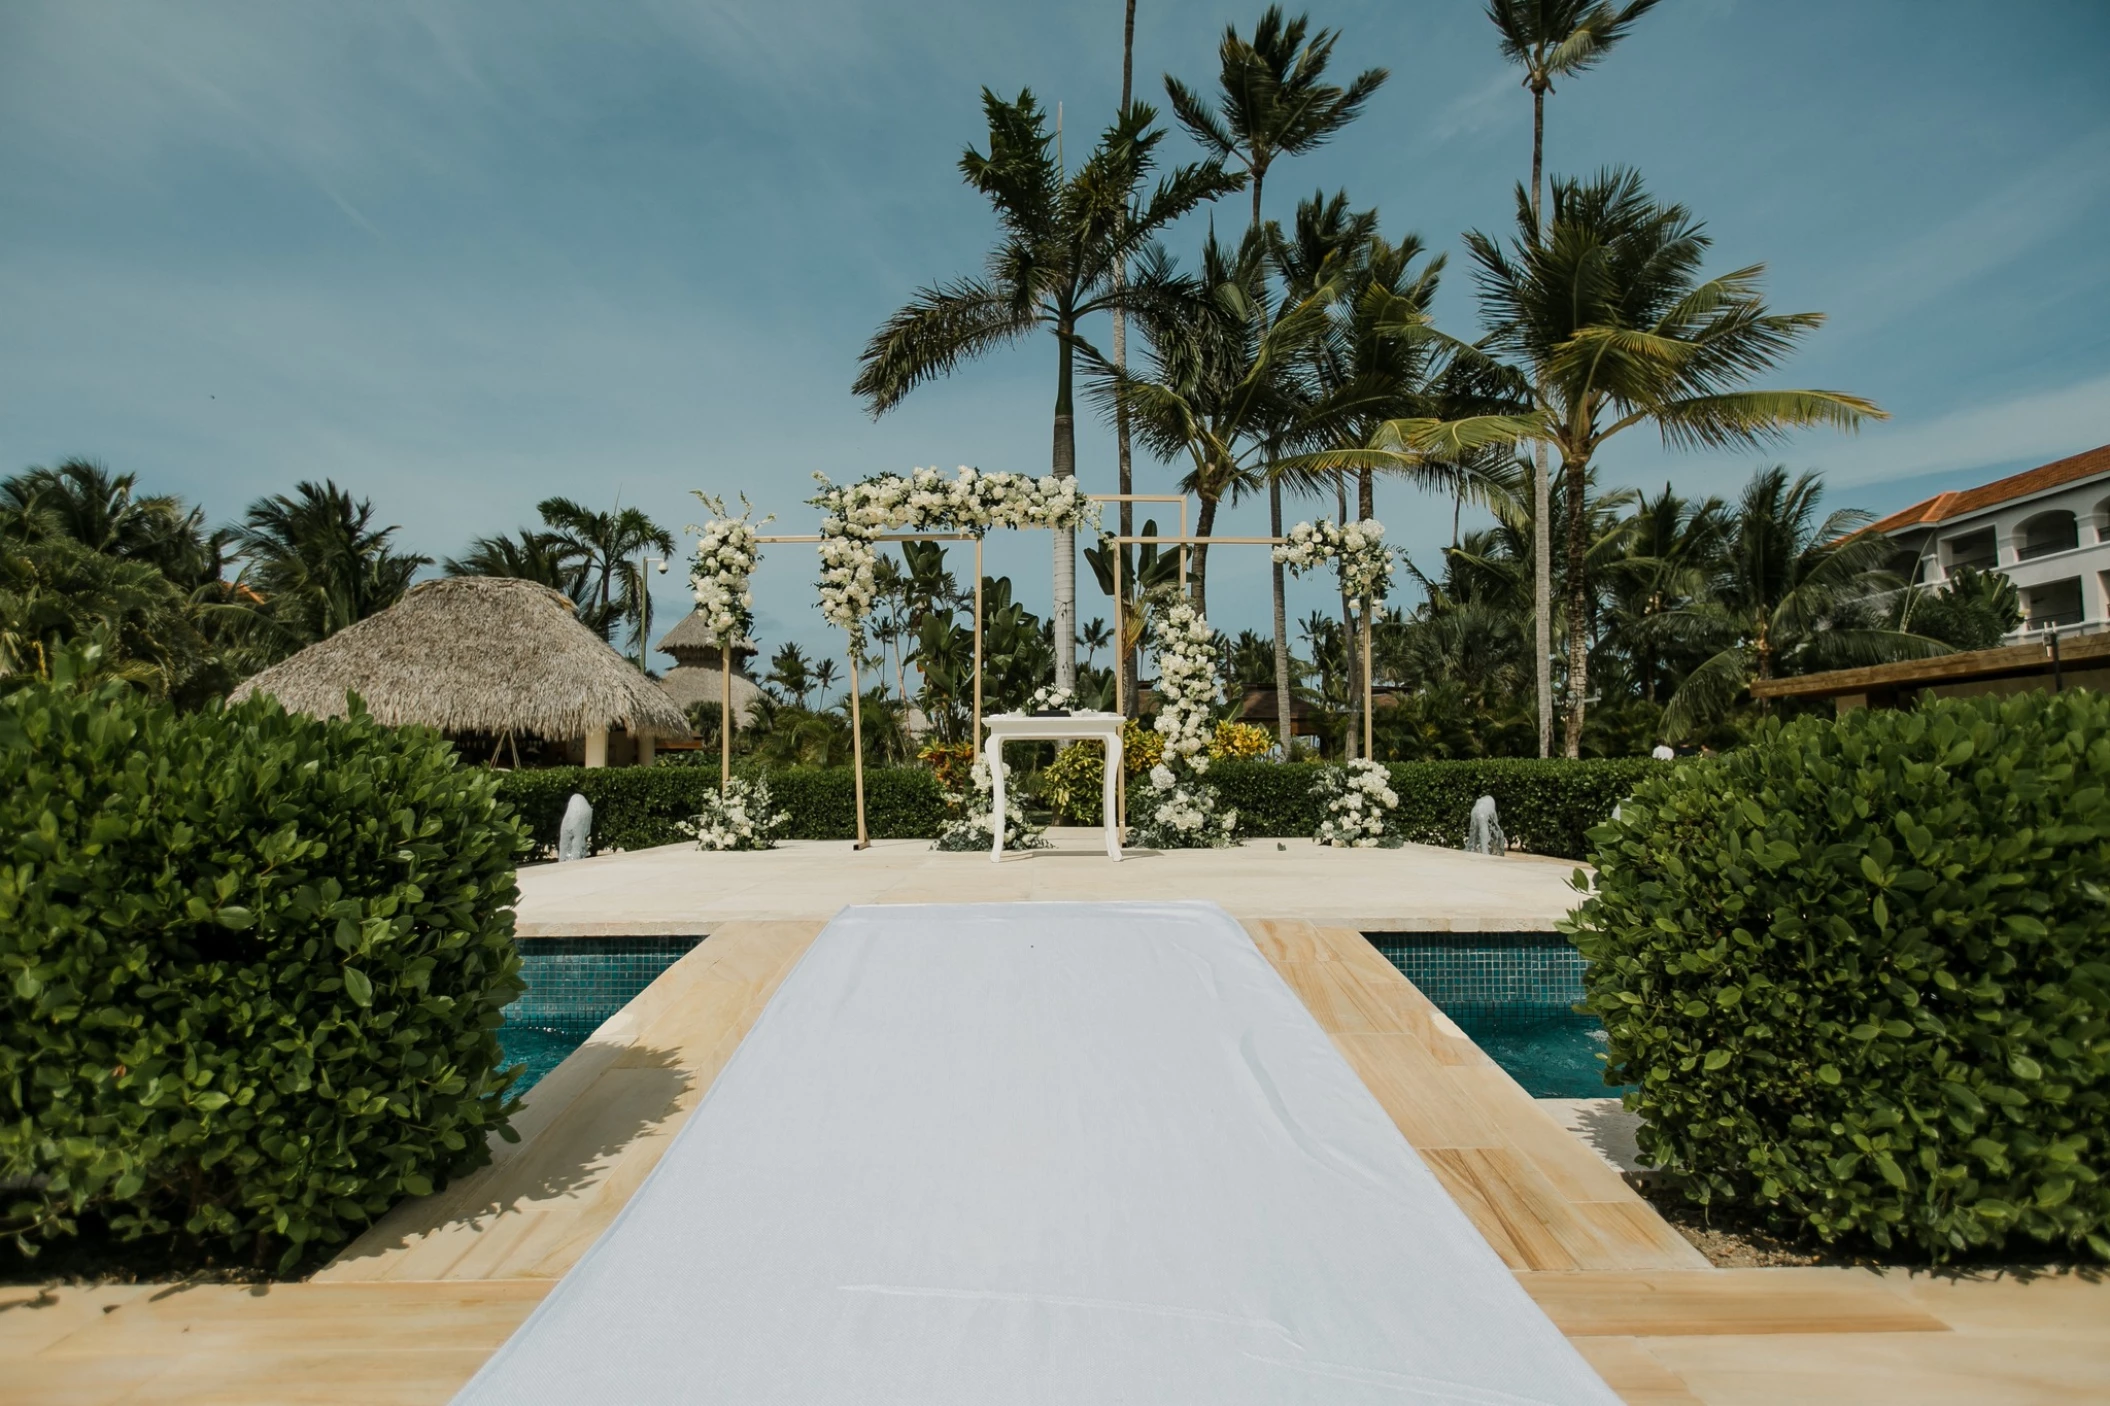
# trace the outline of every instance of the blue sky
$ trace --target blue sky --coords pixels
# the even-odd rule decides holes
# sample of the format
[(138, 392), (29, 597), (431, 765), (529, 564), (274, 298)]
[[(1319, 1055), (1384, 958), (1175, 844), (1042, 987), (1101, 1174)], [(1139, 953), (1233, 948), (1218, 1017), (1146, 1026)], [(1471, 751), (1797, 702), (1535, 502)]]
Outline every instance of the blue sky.
[[(510, 0), (463, 4), (11, 0), (0, 27), (0, 470), (87, 454), (230, 518), (255, 496), (327, 476), (369, 497), (410, 546), (437, 556), (526, 521), (547, 493), (637, 504), (675, 528), (697, 517), (690, 489), (746, 494), (792, 531), (807, 529), (810, 473), (842, 479), (929, 463), (1045, 471), (1055, 367), (1051, 340), (999, 353), (872, 422), (848, 391), (865, 337), (915, 286), (977, 268), (993, 226), (954, 168), (962, 144), (980, 139), (978, 88), (1034, 88), (1082, 147), (1118, 99), (1121, 0), (1032, 7), (959, 1)], [(1870, 395), (1895, 417), (1856, 438), (1811, 433), (1770, 458), (1827, 473), (1834, 502), (1878, 510), (2110, 441), (2110, 83), (2110, 9), (2097, 0), (2023, 0), (1999, 8), (1934, 0), (1667, 0), (1600, 69), (1561, 86), (1548, 105), (1550, 170), (1630, 164), (1709, 223), (1719, 269), (1764, 260), (1776, 309), (1826, 311), (1832, 319), (1776, 381)], [(1529, 107), (1474, 0), (1404, 5), (1330, 0), (1313, 17), (1342, 31), (1341, 67), (1387, 66), (1394, 78), (1339, 142), (1270, 175), (1269, 214), (1286, 219), (1300, 194), (1339, 188), (1454, 258), (1437, 311), (1449, 331), (1478, 332), (1459, 232), (1508, 230), (1512, 184), (1528, 171)], [(1206, 85), (1223, 25), (1250, 26), (1261, 5), (1139, 3), (1138, 94), (1156, 98), (1165, 71)], [(1667, 454), (1636, 431), (1602, 456), (1610, 481), (1731, 493), (1759, 457)], [(807, 548), (773, 552), (757, 582), (764, 640), (840, 649), (813, 609)], [(1212, 566), (1212, 615), (1231, 630), (1267, 619), (1263, 558), (1226, 548)], [(1383, 485), (1378, 516), (1431, 568), (1449, 529), (1449, 504)], [(992, 540), (991, 561), (1036, 606), (1048, 598), (1047, 538)], [(1086, 487), (1113, 488), (1112, 436), (1093, 422), (1079, 444)], [(658, 596), (663, 625), (685, 608), (678, 570)], [(1194, 218), (1168, 241), (1190, 261), (1204, 230)], [(1144, 463), (1139, 488), (1164, 490), (1173, 470)], [(1234, 514), (1225, 531), (1263, 531), (1265, 511)], [(1083, 619), (1103, 611), (1084, 574)]]

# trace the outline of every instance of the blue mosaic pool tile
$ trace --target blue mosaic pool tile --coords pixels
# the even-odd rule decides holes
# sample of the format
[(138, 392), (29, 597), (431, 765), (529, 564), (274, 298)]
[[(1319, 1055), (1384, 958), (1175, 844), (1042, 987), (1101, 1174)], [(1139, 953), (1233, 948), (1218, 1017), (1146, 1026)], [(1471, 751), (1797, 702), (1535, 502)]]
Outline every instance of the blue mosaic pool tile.
[(515, 939), (527, 991), (504, 1010), (505, 1023), (544, 1028), (591, 1030), (613, 1015), (703, 939), (696, 936)]

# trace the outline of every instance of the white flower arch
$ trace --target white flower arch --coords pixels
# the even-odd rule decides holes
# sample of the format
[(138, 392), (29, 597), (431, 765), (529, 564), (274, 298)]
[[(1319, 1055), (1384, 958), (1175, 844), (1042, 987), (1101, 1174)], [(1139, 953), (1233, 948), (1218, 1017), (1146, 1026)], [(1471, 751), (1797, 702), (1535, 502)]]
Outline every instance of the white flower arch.
[(824, 617), (859, 637), (876, 595), (877, 538), (892, 531), (959, 532), (979, 538), (995, 527), (1073, 529), (1097, 526), (1099, 506), (1079, 490), (1075, 478), (982, 472), (963, 465), (949, 478), (935, 468), (916, 468), (909, 475), (886, 474), (839, 486), (817, 473), (820, 489), (809, 502), (823, 511), (820, 533), (821, 576), (817, 584)]
[(1383, 544), (1384, 525), (1371, 518), (1344, 525), (1326, 519), (1295, 524), (1289, 531), (1287, 544), (1275, 546), (1272, 559), (1300, 575), (1333, 562), (1340, 565), (1348, 595), (1383, 600), (1394, 568), (1394, 551)]

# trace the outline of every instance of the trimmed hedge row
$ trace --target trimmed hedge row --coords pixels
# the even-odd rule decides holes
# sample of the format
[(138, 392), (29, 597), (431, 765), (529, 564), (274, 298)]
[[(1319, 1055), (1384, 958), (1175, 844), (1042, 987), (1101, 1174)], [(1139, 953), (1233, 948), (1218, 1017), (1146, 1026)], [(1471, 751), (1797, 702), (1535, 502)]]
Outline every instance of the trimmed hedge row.
[[(1511, 845), (1526, 852), (1570, 858), (1583, 857), (1590, 828), (1604, 821), (1623, 797), (1665, 764), (1648, 760), (1492, 759), (1391, 764), (1404, 835), (1409, 841), (1459, 848), (1472, 805), (1482, 795), (1493, 795)], [(662, 768), (554, 769), (503, 773), (499, 794), (517, 809), (539, 848), (554, 849), (565, 803), (574, 791), (585, 795), (595, 810), (595, 850), (636, 849), (682, 840), (675, 822), (694, 820), (704, 794), (717, 786), (716, 767), (681, 766)], [(1242, 836), (1311, 836), (1320, 822), (1322, 803), (1313, 794), (1320, 768), (1306, 764), (1218, 760), (1207, 776), (1239, 811)], [(855, 836), (853, 781), (850, 768), (790, 768), (768, 772), (775, 804), (792, 815), (786, 839), (845, 839)], [(893, 767), (866, 771), (867, 820), (874, 838), (934, 838), (948, 818), (941, 787), (924, 767)]]
[[(1638, 783), (1665, 770), (1666, 764), (1647, 759), (1538, 759), (1533, 758), (1390, 763), (1388, 768), (1401, 803), (1397, 815), (1407, 841), (1459, 849), (1463, 843), (1472, 805), (1482, 795), (1493, 795), (1510, 846), (1529, 853), (1579, 859), (1587, 853), (1589, 830), (1604, 822)], [(1313, 793), (1319, 769), (1314, 765), (1222, 760), (1211, 765), (1206, 777), (1238, 811), (1241, 836), (1311, 836), (1322, 818), (1323, 803)]]
[[(685, 840), (676, 822), (692, 822), (700, 811), (703, 795), (717, 791), (719, 773), (714, 765), (646, 768), (559, 768), (502, 772), (498, 793), (517, 810), (538, 850), (554, 850), (568, 796), (582, 793), (594, 809), (593, 845), (596, 852), (640, 849)], [(783, 839), (847, 839), (855, 836), (854, 782), (851, 768), (835, 767), (774, 769), (767, 773), (774, 805), (792, 817)], [(867, 824), (874, 838), (934, 837), (948, 816), (936, 777), (923, 767), (868, 768), (865, 775)], [(760, 774), (740, 766), (740, 775)]]
[(114, 685), (90, 692), (30, 685), (0, 699), (0, 1123), (0, 1227), (26, 1250), (95, 1214), (115, 1238), (166, 1237), (193, 1253), (227, 1252), (284, 1270), (314, 1246), (341, 1243), (407, 1195), (422, 1195), (487, 1160), (486, 1135), (506, 1128), (513, 1104), (495, 1032), (521, 986), (513, 941), (514, 862), (525, 841), (486, 770), (457, 764), (449, 744), (428, 729), (379, 727), (362, 712), (334, 722), (289, 715), (268, 698), (187, 715)]
[(1587, 967), (1588, 1004), (1606, 1021), (1612, 1076), (1638, 1087), (1627, 1103), (1644, 1116), (1639, 1147), (1697, 1202), (1734, 1204), (1793, 1233), (1912, 1247), (1935, 1258), (1999, 1246), (2012, 1235), (2110, 1257), (2110, 830), (2110, 698), (2089, 691), (1923, 702), (1914, 712), (1875, 710), (1769, 726), (1749, 745), (1714, 761), (1680, 764), (1643, 783), (1618, 820), (1593, 832), (1594, 890), (1571, 924)]

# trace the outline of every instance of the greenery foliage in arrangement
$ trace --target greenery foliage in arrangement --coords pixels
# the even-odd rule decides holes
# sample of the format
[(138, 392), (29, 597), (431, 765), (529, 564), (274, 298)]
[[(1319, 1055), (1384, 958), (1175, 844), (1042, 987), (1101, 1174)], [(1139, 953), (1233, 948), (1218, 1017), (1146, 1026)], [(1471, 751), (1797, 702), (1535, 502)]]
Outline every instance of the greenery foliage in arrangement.
[(406, 1195), (421, 1195), (485, 1161), (488, 1133), (510, 1134), (508, 1085), (495, 1032), (520, 987), (513, 939), (514, 863), (525, 842), (488, 771), (460, 765), (435, 733), (375, 726), (362, 711), (330, 723), (286, 714), (267, 700), (186, 715), (125, 688), (30, 685), (0, 699), (0, 992), (9, 1036), (0, 1049), (0, 1226), (27, 1251), (94, 1214), (120, 1239), (147, 1236), (284, 1270), (316, 1247), (341, 1243)]
[(1606, 1020), (1613, 1077), (1637, 1086), (1628, 1103), (1645, 1117), (1640, 1147), (1699, 1203), (1741, 1206), (1791, 1232), (1912, 1249), (1938, 1259), (2020, 1238), (2110, 1256), (2110, 923), (2110, 698), (2081, 691), (1939, 702), (1768, 727), (1756, 743), (1716, 760), (1676, 765), (1642, 784), (1617, 821), (1592, 832), (1595, 883), (1571, 930), (1589, 965), (1589, 1004)]

